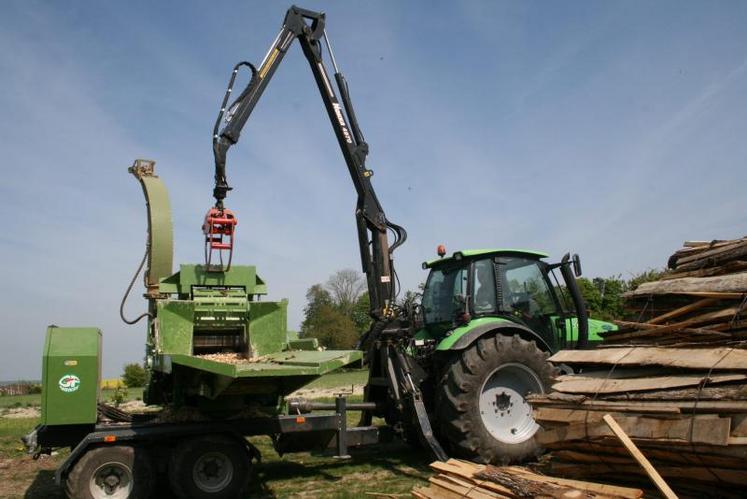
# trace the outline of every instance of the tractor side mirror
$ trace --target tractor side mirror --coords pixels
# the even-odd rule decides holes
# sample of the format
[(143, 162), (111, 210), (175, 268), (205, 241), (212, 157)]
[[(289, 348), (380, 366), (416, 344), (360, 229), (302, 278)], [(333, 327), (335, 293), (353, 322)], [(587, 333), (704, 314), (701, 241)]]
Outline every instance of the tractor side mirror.
[(580, 277), (582, 274), (582, 268), (580, 258), (578, 254), (574, 254), (572, 258), (572, 262), (574, 273), (576, 277)]

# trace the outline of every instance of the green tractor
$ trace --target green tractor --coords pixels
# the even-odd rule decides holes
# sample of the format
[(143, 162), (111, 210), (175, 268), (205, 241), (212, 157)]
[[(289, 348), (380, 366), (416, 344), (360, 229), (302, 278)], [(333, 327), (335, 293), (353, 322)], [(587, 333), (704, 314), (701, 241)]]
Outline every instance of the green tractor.
[[(565, 348), (584, 348), (600, 339), (599, 333), (616, 327), (610, 323), (588, 319), (575, 279), (581, 272), (579, 257), (567, 255), (559, 263), (550, 264), (542, 260), (549, 255), (534, 251), (507, 249), (482, 249), (455, 252), (452, 256), (423, 263), (423, 269), (430, 269), (415, 323), (418, 329), (414, 337), (413, 356), (429, 370), (421, 386), (425, 398), (433, 403), (430, 411), (439, 440), (454, 454), (487, 462), (514, 462), (528, 458), (539, 449), (533, 437), (538, 428), (525, 397), (529, 393), (545, 393), (556, 370), (547, 360), (550, 354)], [(445, 255), (444, 247), (439, 247), (439, 254)]]

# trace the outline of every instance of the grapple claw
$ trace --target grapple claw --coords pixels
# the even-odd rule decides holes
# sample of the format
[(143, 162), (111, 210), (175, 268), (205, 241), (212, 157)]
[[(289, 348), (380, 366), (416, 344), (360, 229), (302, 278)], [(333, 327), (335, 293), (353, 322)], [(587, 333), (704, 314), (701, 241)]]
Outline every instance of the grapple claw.
[[(234, 241), (235, 229), (238, 222), (232, 211), (228, 209), (213, 207), (206, 214), (202, 228), (203, 233), (205, 236), (205, 255), (206, 271), (224, 272), (229, 270), (231, 265)], [(213, 252), (217, 252), (219, 260), (219, 265), (212, 265)], [(223, 251), (228, 253), (227, 265), (224, 267)]]

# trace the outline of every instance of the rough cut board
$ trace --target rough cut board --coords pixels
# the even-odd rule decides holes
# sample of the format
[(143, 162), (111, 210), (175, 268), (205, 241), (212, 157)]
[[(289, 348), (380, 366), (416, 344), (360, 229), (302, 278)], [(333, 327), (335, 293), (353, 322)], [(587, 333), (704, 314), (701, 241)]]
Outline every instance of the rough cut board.
[[(642, 391), (697, 386), (707, 377), (703, 375), (682, 375), (680, 376), (660, 376), (643, 378), (621, 379), (611, 379), (580, 376), (560, 376), (557, 383), (552, 386), (553, 390), (566, 393), (601, 393), (599, 394)], [(708, 385), (743, 380), (747, 379), (747, 374), (725, 374), (723, 375), (711, 375), (708, 379)]]
[[(736, 414), (747, 412), (747, 400), (700, 400), (696, 398), (681, 400), (620, 400), (594, 399), (585, 395), (575, 395), (553, 392), (545, 398), (537, 398), (530, 396), (531, 405), (537, 407), (544, 406), (569, 408), (573, 409), (606, 410), (614, 412), (631, 412), (657, 414), (661, 414), (700, 413)], [(582, 400), (566, 401), (556, 398), (557, 394)]]
[[(677, 484), (681, 480), (693, 480), (705, 482), (709, 482), (723, 486), (727, 484), (742, 488), (747, 481), (747, 472), (743, 469), (729, 469), (701, 466), (674, 466), (658, 465), (656, 469), (665, 479), (670, 479), (672, 484)], [(605, 475), (622, 476), (629, 474), (642, 474), (643, 470), (637, 464), (628, 466), (619, 464), (612, 464), (608, 465), (601, 461), (597, 464), (585, 464), (581, 467), (576, 463), (553, 463), (549, 471), (554, 473), (582, 478), (589, 477), (599, 478)], [(710, 494), (703, 497), (717, 497), (719, 496)], [(736, 497), (733, 495), (725, 497)]]
[[(617, 422), (629, 437), (636, 439), (654, 439), (660, 441), (665, 441), (699, 443), (714, 445), (727, 445), (730, 434), (731, 419), (712, 416), (699, 416), (683, 417), (679, 419), (664, 419), (636, 416), (620, 417)], [(591, 423), (576, 423), (563, 427), (537, 432), (537, 441), (541, 444), (549, 444), (561, 441), (606, 437), (613, 435), (612, 430), (604, 423), (595, 422)]]
[(646, 295), (672, 294), (694, 292), (747, 292), (747, 272), (740, 272), (742, 273), (730, 274), (721, 276), (705, 277), (699, 278), (693, 277), (655, 281), (642, 284), (636, 289), (623, 295), (626, 298), (637, 296)]
[(604, 364), (625, 366), (630, 365), (655, 365), (699, 369), (711, 369), (722, 370), (726, 369), (747, 370), (747, 350), (742, 350), (730, 348), (671, 348), (649, 347), (622, 347), (591, 350), (562, 350), (550, 357), (549, 361), (557, 363), (582, 364)]
[[(535, 473), (525, 468), (515, 466), (493, 467), (450, 458), (447, 462), (436, 461), (430, 465), (439, 475), (430, 479), (431, 487), (412, 490), (415, 497), (442, 498), (458, 497), (463, 498), (482, 498), (486, 495), (490, 497), (527, 497), (527, 493), (531, 488), (539, 497), (568, 498), (617, 498), (636, 499), (642, 497), (643, 492), (639, 489), (553, 477)], [(492, 477), (484, 479), (480, 475), (487, 472)], [(494, 482), (493, 477), (499, 478)]]

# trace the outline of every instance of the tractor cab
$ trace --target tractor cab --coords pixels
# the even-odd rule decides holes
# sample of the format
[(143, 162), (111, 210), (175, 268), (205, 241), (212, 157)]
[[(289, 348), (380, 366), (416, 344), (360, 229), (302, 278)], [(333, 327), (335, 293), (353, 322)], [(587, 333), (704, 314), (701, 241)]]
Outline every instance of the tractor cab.
[[(577, 255), (566, 255), (561, 262), (552, 265), (543, 260), (549, 255), (534, 251), (508, 249), (461, 250), (450, 256), (424, 263), (422, 268), (430, 270), (422, 298), (422, 319), (430, 337), (450, 336), (455, 329), (470, 329), (472, 325), (509, 322), (532, 331), (548, 350), (567, 348), (581, 342), (585, 343), (586, 331), (578, 332), (586, 327), (586, 311), (574, 279), (581, 274), (580, 262)], [(446, 254), (441, 246), (439, 253)]]

